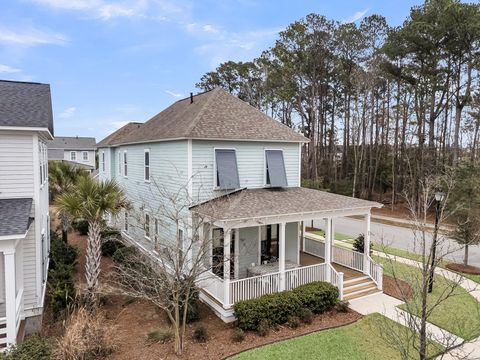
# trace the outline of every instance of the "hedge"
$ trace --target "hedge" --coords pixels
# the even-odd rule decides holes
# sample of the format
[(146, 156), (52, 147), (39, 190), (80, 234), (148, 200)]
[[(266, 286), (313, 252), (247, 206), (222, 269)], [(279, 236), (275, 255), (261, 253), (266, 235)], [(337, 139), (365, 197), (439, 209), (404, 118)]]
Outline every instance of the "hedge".
[(299, 316), (304, 309), (309, 309), (315, 314), (319, 314), (329, 310), (334, 307), (338, 300), (339, 293), (337, 288), (332, 284), (324, 282), (313, 282), (294, 289), (290, 291), (286, 291), (265, 295), (254, 299), (237, 302), (234, 306), (234, 311), (240, 328), (244, 330), (257, 330), (259, 324), (262, 320), (267, 321), (270, 325), (285, 324), (291, 316)]

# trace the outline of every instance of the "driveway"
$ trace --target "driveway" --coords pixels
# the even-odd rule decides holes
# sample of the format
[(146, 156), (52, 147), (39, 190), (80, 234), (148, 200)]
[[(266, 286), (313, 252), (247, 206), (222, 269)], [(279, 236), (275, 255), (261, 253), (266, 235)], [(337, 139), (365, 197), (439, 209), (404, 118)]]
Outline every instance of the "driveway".
[[(420, 245), (420, 233), (404, 227), (395, 226), (378, 223), (372, 221), (371, 226), (372, 241), (397, 248), (419, 253), (421, 252)], [(459, 263), (463, 262), (463, 248), (456, 243), (455, 241), (444, 236), (440, 236), (437, 252), (442, 257)], [(350, 218), (337, 218), (334, 222), (335, 232), (345, 234), (354, 237), (361, 233), (365, 233), (365, 225), (364, 221)], [(470, 246), (469, 253), (469, 264), (477, 266), (480, 266), (480, 246)], [(314, 220), (315, 227), (321, 228), (325, 227), (323, 221)], [(426, 234), (427, 244), (430, 244), (432, 236), (431, 232)], [(307, 221), (307, 226), (311, 223)]]

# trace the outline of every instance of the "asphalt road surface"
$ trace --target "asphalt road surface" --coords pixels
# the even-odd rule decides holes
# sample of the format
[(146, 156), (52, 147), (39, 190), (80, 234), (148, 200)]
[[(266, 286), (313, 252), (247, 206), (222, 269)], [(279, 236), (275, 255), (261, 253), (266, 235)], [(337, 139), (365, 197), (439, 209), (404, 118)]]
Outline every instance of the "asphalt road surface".
[[(408, 228), (388, 225), (371, 221), (371, 231), (372, 241), (408, 251), (419, 253), (421, 252), (421, 234)], [(453, 240), (440, 235), (438, 241), (437, 254), (449, 260), (460, 263), (463, 262), (464, 251), (462, 247)], [(338, 218), (334, 220), (334, 232), (340, 233), (355, 237), (359, 234), (365, 232), (365, 221), (349, 218)], [(480, 246), (476, 245), (469, 247), (469, 265), (480, 266)], [(324, 228), (324, 222), (315, 220), (314, 225), (318, 228)], [(432, 239), (432, 234), (427, 232), (426, 237), (428, 246)]]

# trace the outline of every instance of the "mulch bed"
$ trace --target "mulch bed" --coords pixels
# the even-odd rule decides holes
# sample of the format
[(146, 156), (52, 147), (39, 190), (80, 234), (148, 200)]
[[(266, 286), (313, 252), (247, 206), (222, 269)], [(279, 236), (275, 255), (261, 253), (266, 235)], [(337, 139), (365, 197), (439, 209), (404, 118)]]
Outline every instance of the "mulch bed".
[(471, 265), (467, 265), (455, 263), (450, 263), (445, 266), (449, 269), (456, 272), (474, 275), (480, 275), (480, 267), (473, 266)]
[(396, 298), (402, 301), (406, 301), (411, 299), (413, 295), (411, 286), (406, 282), (402, 280), (398, 279), (394, 279), (393, 277), (387, 275), (383, 275), (383, 292), (388, 295)]
[[(206, 304), (200, 303), (200, 321), (187, 325), (185, 345), (185, 352), (181, 359), (222, 359), (246, 350), (260, 346), (322, 330), (347, 325), (359, 320), (362, 316), (350, 309), (346, 312), (341, 312), (334, 309), (324, 314), (315, 316), (312, 324), (303, 324), (295, 330), (284, 325), (271, 330), (267, 336), (261, 337), (255, 332), (246, 332), (244, 341), (240, 343), (232, 341), (235, 324), (225, 324)], [(180, 359), (174, 352), (173, 340), (163, 343), (150, 344), (145, 341), (148, 333), (156, 329), (168, 327), (169, 323), (164, 313), (150, 302), (139, 300), (131, 301), (122, 296), (109, 295), (102, 297), (102, 310), (105, 314), (107, 326), (114, 326), (116, 330), (115, 342), (119, 345), (116, 351), (106, 358), (111, 360), (152, 359)], [(78, 285), (82, 286), (85, 281), (83, 276), (85, 264), (86, 236), (82, 236), (73, 231), (69, 236), (69, 242), (77, 248), (79, 256), (77, 266), (76, 280)], [(62, 320), (54, 317), (47, 304), (44, 324), (42, 333), (54, 343), (56, 338), (62, 335)], [(101, 267), (101, 281), (107, 281), (113, 265), (112, 259), (103, 257)], [(199, 343), (194, 340), (193, 334), (198, 325), (202, 325), (207, 329), (208, 339), (207, 343)]]

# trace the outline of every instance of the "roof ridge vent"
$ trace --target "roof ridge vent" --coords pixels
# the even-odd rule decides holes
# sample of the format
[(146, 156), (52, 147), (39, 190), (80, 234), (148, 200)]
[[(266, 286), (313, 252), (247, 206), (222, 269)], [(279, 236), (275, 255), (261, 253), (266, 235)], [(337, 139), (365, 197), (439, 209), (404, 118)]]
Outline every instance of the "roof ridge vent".
[(190, 104), (192, 104), (194, 102), (193, 97), (193, 92), (190, 92)]

